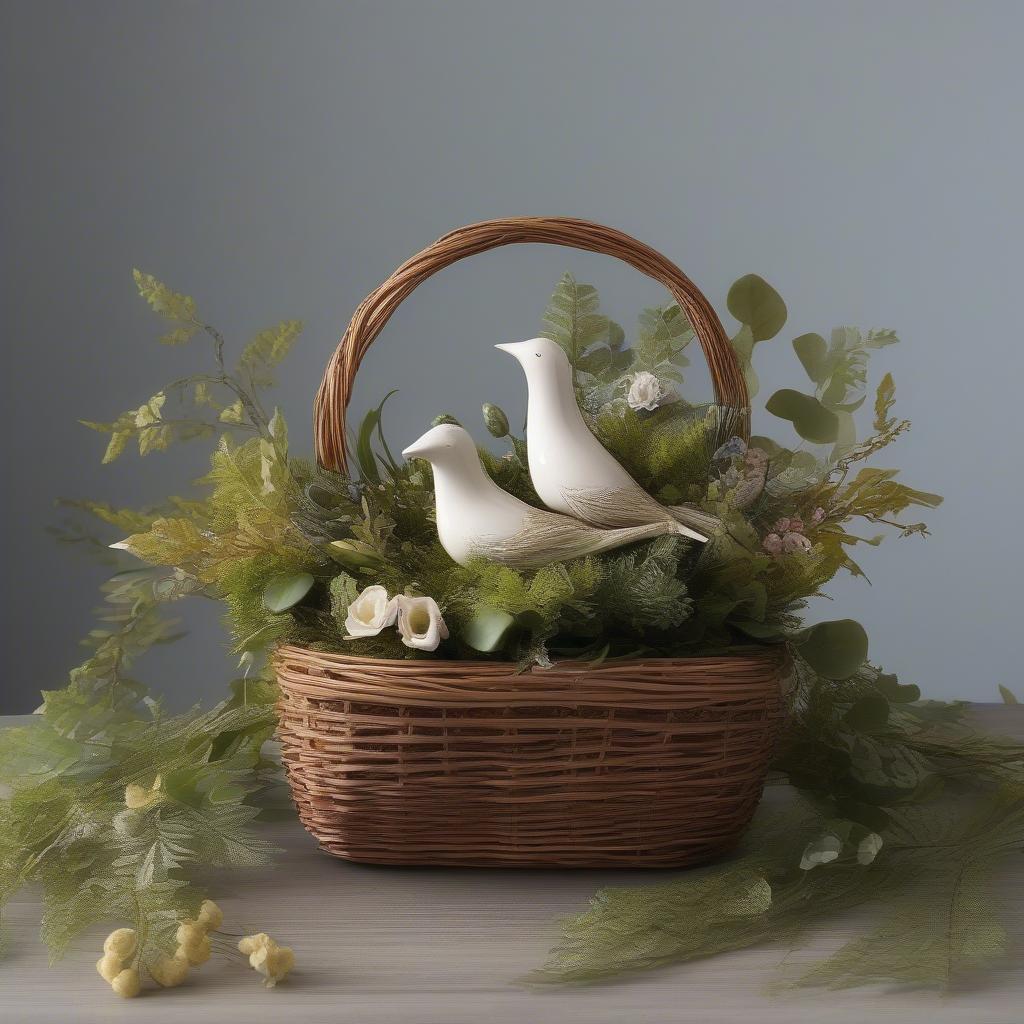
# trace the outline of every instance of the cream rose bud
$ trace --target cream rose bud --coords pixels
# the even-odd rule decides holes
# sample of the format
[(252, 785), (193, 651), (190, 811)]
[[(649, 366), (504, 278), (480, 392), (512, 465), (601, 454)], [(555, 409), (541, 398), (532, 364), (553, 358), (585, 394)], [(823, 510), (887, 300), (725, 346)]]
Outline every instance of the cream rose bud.
[(631, 378), (627, 395), (627, 401), (631, 409), (653, 411), (665, 396), (665, 394), (657, 377), (648, 371), (637, 371)]
[(409, 647), (429, 651), (435, 650), (442, 639), (448, 639), (449, 633), (436, 601), (430, 597), (413, 597), (400, 595), (396, 599), (398, 606), (398, 627), (403, 643)]
[(397, 612), (396, 599), (390, 599), (385, 588), (379, 585), (372, 585), (364, 589), (349, 606), (345, 626), (347, 633), (346, 639), (374, 636), (378, 635), (383, 629), (395, 623)]

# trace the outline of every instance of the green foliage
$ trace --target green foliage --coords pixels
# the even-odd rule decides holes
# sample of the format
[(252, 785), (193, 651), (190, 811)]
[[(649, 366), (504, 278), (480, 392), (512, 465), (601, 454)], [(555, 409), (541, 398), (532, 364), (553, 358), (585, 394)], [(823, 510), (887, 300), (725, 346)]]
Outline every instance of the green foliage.
[(862, 667), (868, 656), (868, 637), (862, 626), (853, 620), (843, 619), (819, 623), (802, 632), (796, 639), (798, 654), (812, 669), (825, 678), (836, 680), (846, 680)]
[(546, 327), (545, 336), (559, 344), (565, 351), (574, 370), (596, 375), (613, 362), (623, 340), (623, 333), (620, 327), (600, 312), (597, 290), (591, 285), (579, 283), (571, 274), (566, 273), (554, 291), (543, 317)]
[[(9, 792), (0, 805), (0, 905), (26, 884), (41, 884), (43, 895), (42, 937), (56, 958), (82, 930), (102, 920), (134, 926), (141, 937), (140, 962), (149, 963), (173, 948), (172, 938), (179, 918), (194, 914), (204, 894), (192, 874), (213, 867), (240, 869), (266, 864), (273, 851), (254, 831), (253, 822), (277, 783), (277, 769), (261, 752), (275, 725), (273, 706), (276, 687), (269, 681), (241, 682), (238, 694), (209, 711), (168, 717), (127, 674), (136, 658), (154, 645), (173, 639), (173, 625), (163, 615), (153, 572), (138, 570), (116, 576), (105, 587), (106, 602), (99, 615), (102, 625), (89, 635), (90, 656), (71, 673), (67, 688), (46, 692), (39, 716), (30, 726), (0, 732), (0, 782)], [(126, 805), (126, 787), (141, 785), (155, 794), (152, 803), (134, 810)]]
[(239, 376), (245, 375), (253, 388), (272, 387), (274, 383), (273, 372), (289, 353), (303, 330), (303, 322), (296, 320), (285, 320), (273, 327), (260, 332), (251, 340), (243, 350), (239, 359)]
[(178, 326), (160, 338), (161, 343), (172, 345), (182, 344), (190, 340), (201, 326), (197, 320), (195, 303), (191, 297), (174, 292), (154, 277), (135, 269), (132, 274), (140, 296), (146, 301), (155, 312)]
[[(967, 970), (987, 965), (1005, 952), (1006, 938), (989, 881), (1000, 865), (1024, 843), (1024, 747), (973, 731), (959, 705), (889, 704), (884, 725), (877, 713), (869, 723), (849, 712), (868, 696), (899, 691), (895, 679), (864, 668), (851, 684), (829, 683), (812, 674), (800, 675), (778, 768), (801, 795), (763, 805), (738, 854), (726, 862), (658, 885), (601, 890), (586, 913), (563, 922), (561, 941), (533, 980), (547, 983), (590, 981), (765, 943), (798, 946), (821, 920), (844, 910), (863, 908), (858, 934), (834, 952), (785, 977), (783, 985), (840, 987), (881, 982), (947, 987)], [(858, 731), (867, 725), (875, 736)]]
[[(816, 443), (837, 443), (836, 456), (856, 443), (856, 430), (853, 415), (865, 400), (869, 350), (883, 348), (898, 342), (895, 332), (888, 330), (873, 330), (866, 333), (850, 326), (833, 330), (829, 345), (819, 334), (805, 334), (793, 340), (793, 347), (807, 375), (815, 385), (814, 398), (794, 392), (779, 392), (769, 401), (768, 411), (791, 420), (801, 436)], [(875, 431), (882, 432), (890, 425), (886, 418), (893, 402), (894, 388), (891, 376), (887, 374), (879, 387), (875, 408)], [(820, 429), (826, 423), (830, 425), (828, 430)]]
[(727, 305), (731, 314), (741, 323), (741, 328), (732, 339), (732, 344), (737, 355), (746, 380), (749, 396), (754, 397), (759, 391), (759, 380), (753, 366), (753, 348), (759, 341), (771, 339), (780, 331), (787, 318), (787, 309), (782, 299), (770, 285), (757, 275), (749, 274), (732, 284), (727, 297)]
[(515, 626), (516, 619), (508, 613), (497, 609), (484, 607), (478, 610), (467, 622), (462, 632), (463, 639), (472, 648), (483, 653), (493, 653), (502, 647), (511, 629)]
[(779, 333), (787, 320), (787, 309), (780, 295), (766, 281), (755, 274), (749, 274), (735, 281), (727, 294), (727, 305), (730, 312), (742, 324), (750, 328), (754, 342), (770, 339)]
[[(792, 710), (775, 766), (800, 798), (782, 810), (764, 810), (739, 858), (657, 887), (603, 892), (590, 913), (566, 925), (565, 941), (544, 975), (550, 980), (585, 979), (799, 935), (823, 914), (880, 900), (886, 909), (867, 951), (853, 945), (802, 978), (800, 984), (848, 984), (879, 978), (939, 982), (1001, 950), (1002, 936), (987, 914), (986, 877), (1010, 844), (1019, 841), (1024, 750), (966, 728), (960, 707), (921, 703), (919, 690), (868, 664), (864, 630), (848, 620), (802, 627), (803, 606), (841, 569), (860, 572), (848, 550), (881, 539), (849, 532), (856, 519), (916, 535), (926, 528), (897, 518), (912, 507), (936, 507), (939, 497), (895, 481), (895, 471), (861, 465), (910, 427), (892, 415), (895, 388), (888, 374), (877, 388), (873, 435), (858, 444), (849, 427), (867, 389), (867, 352), (896, 341), (891, 332), (834, 331), (831, 344), (812, 334), (793, 343), (816, 394), (768, 401), (810, 439), (838, 443), (828, 460), (763, 439), (722, 438), (723, 411), (676, 396), (693, 333), (677, 304), (642, 311), (633, 345), (600, 310), (596, 290), (565, 275), (544, 314), (547, 331), (570, 357), (582, 410), (600, 439), (640, 484), (665, 505), (691, 504), (721, 522), (705, 546), (672, 536), (528, 571), (479, 560), (455, 566), (436, 538), (431, 471), (421, 461), (398, 465), (384, 438), (382, 401), (361, 421), (355, 443), (358, 479), (326, 471), (290, 453), (284, 416), (264, 407), (261, 395), (302, 327), (290, 320), (255, 336), (229, 372), (223, 335), (201, 320), (191, 299), (137, 273), (140, 294), (174, 329), (161, 340), (177, 344), (201, 332), (212, 342), (213, 370), (172, 382), (112, 422), (87, 424), (109, 435), (106, 462), (135, 444), (144, 455), (193, 436), (218, 438), (198, 495), (132, 511), (90, 501), (74, 506), (128, 536), (117, 545), (155, 566), (113, 576), (86, 660), (63, 689), (44, 692), (40, 721), (0, 736), (0, 781), (11, 793), (0, 805), (0, 899), (29, 882), (43, 885), (45, 938), (58, 953), (85, 927), (102, 919), (133, 923), (144, 937), (143, 961), (169, 949), (176, 919), (194, 913), (203, 893), (196, 876), (211, 867), (242, 868), (265, 862), (270, 852), (252, 827), (281, 781), (261, 750), (273, 727), (274, 681), (260, 673), (233, 683), (231, 698), (211, 710), (167, 717), (130, 673), (138, 655), (176, 635), (162, 608), (192, 593), (224, 602), (234, 645), (249, 670), (274, 644), (289, 641), (371, 657), (496, 659), (544, 667), (555, 657), (678, 656), (753, 644), (788, 644), (797, 652)], [(346, 639), (347, 608), (367, 584), (437, 600), (451, 634), (434, 653), (405, 648), (392, 628), (375, 637)], [(734, 342), (754, 391), (753, 346), (781, 331), (787, 312), (778, 294), (750, 274), (730, 290), (729, 308), (743, 325)], [(485, 426), (511, 449), (503, 457), (481, 450), (482, 463), (496, 484), (536, 506), (525, 446), (499, 408), (484, 406)], [(657, 376), (664, 398), (653, 411), (631, 409), (626, 399), (632, 375), (642, 370)], [(982, 808), (973, 819), (960, 812), (957, 794)], [(128, 786), (153, 796), (127, 807)]]
[(803, 438), (817, 444), (825, 444), (834, 442), (839, 438), (839, 417), (831, 410), (827, 408), (816, 398), (801, 393), (792, 389), (781, 389), (773, 394), (766, 404), (767, 411), (781, 418), (791, 421), (796, 432)]

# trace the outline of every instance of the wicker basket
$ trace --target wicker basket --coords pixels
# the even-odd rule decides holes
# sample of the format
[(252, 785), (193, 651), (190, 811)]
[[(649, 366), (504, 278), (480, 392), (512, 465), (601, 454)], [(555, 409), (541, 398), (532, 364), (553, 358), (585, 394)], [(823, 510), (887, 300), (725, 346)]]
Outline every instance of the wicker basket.
[[(327, 852), (350, 860), (391, 864), (564, 867), (666, 867), (698, 864), (731, 849), (743, 833), (759, 800), (783, 710), (780, 689), (789, 666), (783, 649), (750, 647), (713, 657), (611, 661), (596, 667), (568, 663), (517, 675), (511, 665), (493, 662), (368, 659), (283, 646), (273, 656), (282, 694), (278, 708), (283, 757), (301, 820)], [(629, 236), (596, 224), (564, 218), (518, 218), (471, 225), (447, 235), (403, 265), (359, 306), (325, 374), (315, 405), (316, 447), (322, 465), (346, 469), (345, 413), (360, 360), (402, 300), (431, 274), (469, 255), (511, 243), (538, 242), (577, 247), (618, 257), (666, 286), (687, 314), (707, 359), (719, 406), (745, 411), (749, 404), (742, 373), (716, 313), (698, 289), (666, 258)]]

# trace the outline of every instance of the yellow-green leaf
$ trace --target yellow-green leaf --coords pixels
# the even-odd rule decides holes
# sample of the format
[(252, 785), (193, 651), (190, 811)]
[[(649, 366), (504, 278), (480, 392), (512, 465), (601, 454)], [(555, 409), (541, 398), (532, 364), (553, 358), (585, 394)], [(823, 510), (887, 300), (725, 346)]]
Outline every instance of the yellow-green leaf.
[[(195, 301), (189, 296), (175, 292), (153, 276), (135, 269), (132, 274), (140, 296), (146, 301), (155, 312), (168, 319), (189, 324), (196, 320)], [(162, 340), (169, 338), (177, 332), (173, 332)], [(172, 344), (181, 343), (178, 341), (166, 341)]]
[(288, 354), (303, 329), (302, 320), (287, 320), (256, 335), (243, 350), (239, 362), (240, 369), (248, 373), (256, 386), (268, 387), (273, 384), (272, 372)]
[(879, 385), (876, 394), (874, 408), (875, 416), (873, 425), (876, 432), (880, 433), (886, 430), (892, 425), (893, 421), (888, 415), (895, 401), (895, 390), (894, 381), (891, 373), (886, 373)]

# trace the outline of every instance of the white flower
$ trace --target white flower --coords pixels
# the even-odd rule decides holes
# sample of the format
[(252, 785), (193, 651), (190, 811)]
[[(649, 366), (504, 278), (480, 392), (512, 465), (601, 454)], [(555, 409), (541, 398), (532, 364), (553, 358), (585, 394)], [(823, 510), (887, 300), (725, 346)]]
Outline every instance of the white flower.
[(657, 376), (647, 371), (639, 371), (631, 376), (627, 396), (627, 401), (631, 409), (653, 411), (666, 395)]
[(408, 647), (431, 651), (436, 649), (442, 639), (448, 639), (449, 633), (436, 602), (432, 597), (413, 597), (400, 595), (396, 599), (398, 606), (398, 627), (403, 643)]
[(397, 612), (396, 599), (389, 599), (386, 589), (379, 585), (372, 585), (364, 589), (348, 607), (345, 625), (347, 633), (346, 639), (362, 637), (376, 636), (385, 628), (395, 623)]
[(870, 833), (862, 839), (858, 845), (856, 857), (859, 864), (863, 865), (867, 865), (872, 863), (883, 846), (883, 841), (882, 837), (875, 833)]

